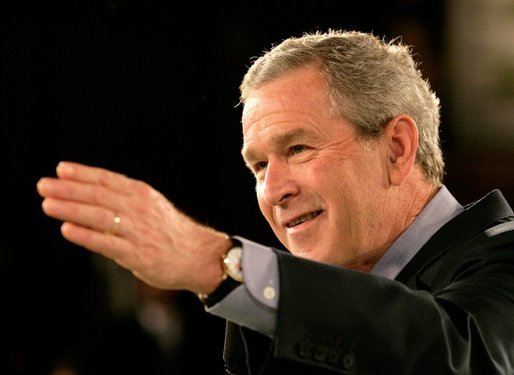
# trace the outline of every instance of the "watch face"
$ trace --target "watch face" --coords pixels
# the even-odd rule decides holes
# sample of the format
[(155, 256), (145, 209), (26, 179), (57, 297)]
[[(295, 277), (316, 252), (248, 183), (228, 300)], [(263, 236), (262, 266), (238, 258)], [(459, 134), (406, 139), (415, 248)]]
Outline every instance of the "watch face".
[(226, 255), (223, 261), (225, 268), (227, 274), (232, 278), (239, 282), (243, 282), (242, 265), (241, 267), (242, 259), (242, 254), (243, 248), (238, 246), (239, 247), (234, 247), (229, 250)]

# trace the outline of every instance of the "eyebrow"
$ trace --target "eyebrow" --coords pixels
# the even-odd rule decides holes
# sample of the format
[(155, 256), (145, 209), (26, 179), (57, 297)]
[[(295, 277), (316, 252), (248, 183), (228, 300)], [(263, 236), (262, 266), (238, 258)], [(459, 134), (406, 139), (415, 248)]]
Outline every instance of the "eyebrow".
[[(291, 143), (301, 141), (306, 139), (308, 135), (308, 130), (301, 128), (297, 128), (286, 132), (277, 134), (271, 136), (271, 142), (274, 147), (280, 148)], [(257, 155), (252, 149), (248, 148), (243, 145), (241, 152), (242, 156), (245, 161), (258, 159)]]

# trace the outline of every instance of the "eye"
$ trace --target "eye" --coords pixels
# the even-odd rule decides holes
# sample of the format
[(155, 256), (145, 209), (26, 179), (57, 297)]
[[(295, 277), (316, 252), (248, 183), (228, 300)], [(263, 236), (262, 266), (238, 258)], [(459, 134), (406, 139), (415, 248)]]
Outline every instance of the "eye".
[(306, 150), (306, 146), (304, 145), (295, 145), (291, 147), (290, 146), (289, 152), (290, 150), (290, 154), (297, 154), (302, 152)]
[(257, 172), (261, 171), (262, 170), (267, 167), (267, 162), (263, 161), (259, 161), (254, 164), (254, 171)]

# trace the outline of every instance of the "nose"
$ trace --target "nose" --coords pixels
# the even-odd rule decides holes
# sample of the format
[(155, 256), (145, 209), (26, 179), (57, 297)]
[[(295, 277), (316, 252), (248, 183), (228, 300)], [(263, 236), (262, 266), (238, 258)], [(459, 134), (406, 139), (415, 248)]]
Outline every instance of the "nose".
[(265, 203), (272, 206), (283, 205), (298, 193), (299, 189), (298, 185), (293, 176), (293, 171), (286, 165), (278, 161), (275, 162), (269, 161), (267, 165), (264, 178), (259, 187), (259, 191), (260, 199), (264, 200)]

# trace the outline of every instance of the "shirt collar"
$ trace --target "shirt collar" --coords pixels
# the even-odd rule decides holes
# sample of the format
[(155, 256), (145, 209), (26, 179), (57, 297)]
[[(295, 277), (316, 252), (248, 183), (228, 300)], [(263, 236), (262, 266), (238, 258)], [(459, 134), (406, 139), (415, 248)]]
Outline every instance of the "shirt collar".
[(376, 275), (383, 276), (390, 279), (394, 279), (407, 264), (428, 240), (445, 224), (463, 211), (463, 207), (453, 196), (444, 185), (443, 185), (432, 199), (424, 208), (411, 224), (398, 238), (373, 267), (370, 273)]

